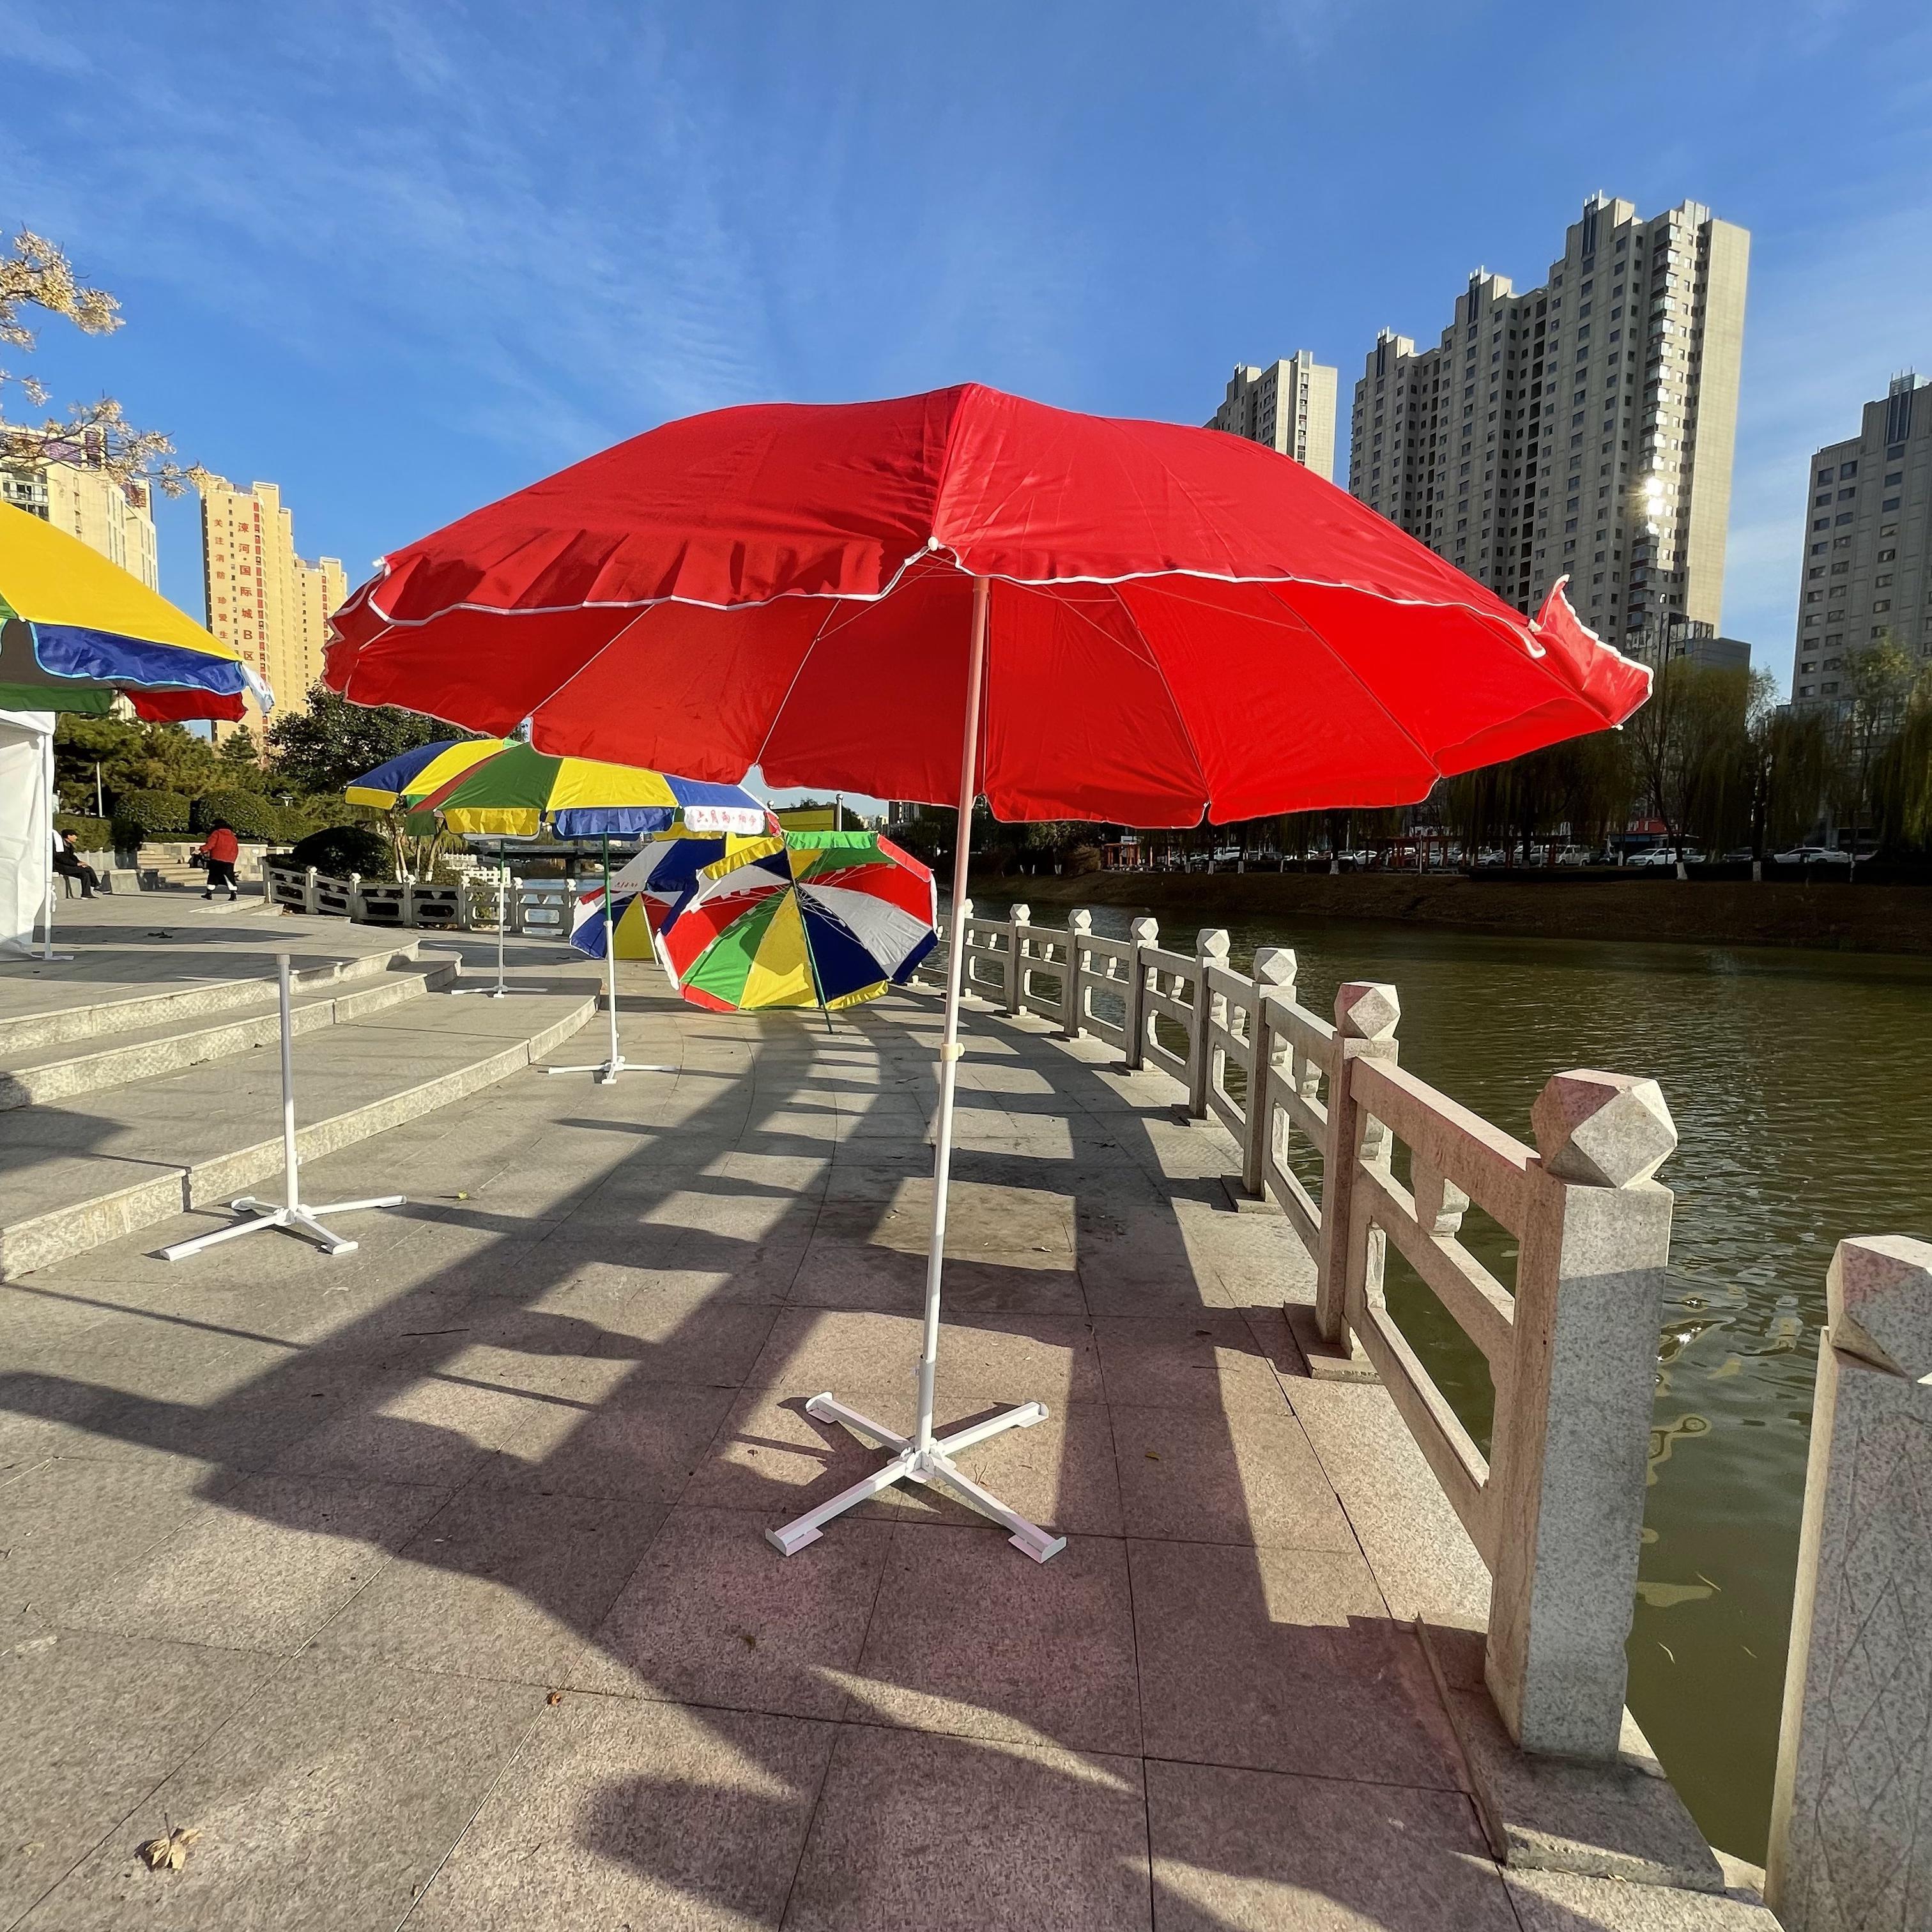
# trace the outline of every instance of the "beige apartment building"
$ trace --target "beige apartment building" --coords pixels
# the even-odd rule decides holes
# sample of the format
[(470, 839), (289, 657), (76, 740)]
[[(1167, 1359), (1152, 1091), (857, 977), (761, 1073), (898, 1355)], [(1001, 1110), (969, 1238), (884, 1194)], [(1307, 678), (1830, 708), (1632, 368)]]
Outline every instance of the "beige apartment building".
[(1309, 351), (1304, 350), (1264, 368), (1238, 364), (1227, 386), (1225, 400), (1207, 425), (1254, 440), (1292, 457), (1326, 479), (1333, 480), (1338, 371), (1334, 367), (1317, 364)]
[[(296, 552), (291, 512), (281, 503), (278, 485), (258, 482), (244, 492), (218, 477), (209, 477), (201, 486), (207, 626), (214, 634), (238, 649), (273, 690), (278, 710), (302, 710), (311, 687), (321, 676), (329, 615), (346, 598), (348, 586), (340, 560), (324, 556), (312, 566)], [(250, 699), (245, 723), (260, 740), (265, 723)], [(236, 728), (217, 726), (218, 736)]]
[(10, 456), (0, 465), (0, 500), (27, 510), (74, 535), (124, 568), (151, 589), (158, 589), (158, 553), (149, 488), (141, 482), (124, 482), (88, 455), (85, 445), (47, 439), (45, 446), (50, 453), (42, 457)]
[(1456, 301), (1453, 322), (1431, 349), (1384, 330), (1368, 356), (1352, 411), (1350, 490), (1523, 611), (1533, 611), (1560, 578), (1583, 622), (1612, 644), (1685, 621), (1718, 630), (1721, 607), (1750, 235), (1692, 201), (1646, 220), (1630, 202), (1598, 195), (1586, 203), (1543, 286), (1518, 294), (1509, 279), (1478, 269)]
[(1892, 379), (1887, 396), (1865, 404), (1858, 435), (1817, 450), (1808, 472), (1807, 525), (1792, 690), (1793, 704), (1802, 709), (1835, 709), (1847, 700), (1846, 660), (1888, 636), (1919, 662), (1932, 658), (1932, 389), (1909, 371)]

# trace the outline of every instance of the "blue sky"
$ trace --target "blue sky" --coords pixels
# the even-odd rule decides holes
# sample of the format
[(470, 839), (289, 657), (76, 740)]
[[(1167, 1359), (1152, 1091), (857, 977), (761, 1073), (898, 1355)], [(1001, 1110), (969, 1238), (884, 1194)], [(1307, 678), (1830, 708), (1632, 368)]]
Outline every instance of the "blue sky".
[[(1932, 14), (1898, 0), (1546, 6), (1278, 0), (1041, 4), (478, 4), (26, 6), (0, 0), (9, 111), (0, 122), (0, 220), (46, 231), (124, 302), (128, 326), (104, 340), (50, 329), (29, 364), (62, 400), (108, 392), (214, 471), (281, 483), (303, 553), (340, 554), (356, 581), (380, 550), (666, 416), (754, 398), (833, 399), (904, 392), (971, 377), (1083, 410), (1200, 421), (1216, 406), (1230, 367), (1306, 347), (1341, 368), (1344, 399), (1379, 326), (1432, 340), (1472, 267), (1539, 281), (1585, 196), (1601, 188), (1652, 212), (1690, 196), (1754, 232), (1725, 626), (1787, 676), (1808, 458), (1905, 364), (1932, 372)], [(164, 586), (200, 613), (199, 542), (192, 509), (162, 511)]]

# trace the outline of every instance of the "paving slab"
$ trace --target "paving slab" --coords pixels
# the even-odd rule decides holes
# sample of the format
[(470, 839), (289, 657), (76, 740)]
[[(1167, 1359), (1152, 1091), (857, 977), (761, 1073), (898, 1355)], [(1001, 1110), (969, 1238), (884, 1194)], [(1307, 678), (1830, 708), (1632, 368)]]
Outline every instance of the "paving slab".
[(10, 1925), (104, 1840), (117, 1834), (129, 1814), (210, 1735), (263, 1690), (281, 1666), (266, 1658), (148, 1637), (66, 1631), (46, 1633), (0, 1658), (0, 1919)]
[(772, 1715), (572, 1696), (542, 1712), (525, 1744), (407, 1920), (410, 1932), (613, 1932), (613, 1928), (676, 1928), (678, 1932), (733, 1932), (778, 1925), (831, 1750), (834, 1726)]
[[(278, 1672), (267, 1694), (250, 1703), (140, 1802), (24, 1922), (37, 1932), (111, 1932), (151, 1919), (242, 1932), (336, 1932), (392, 1928), (405, 1916), (543, 1706), (542, 1692), (526, 1686), (481, 1682), (301, 1659)], [(138, 1845), (179, 1826), (199, 1830), (181, 1870), (152, 1870), (135, 1855)]]
[(1490, 1858), (1468, 1798), (1459, 1793), (1150, 1760), (1146, 1772), (1157, 1932), (1520, 1932), (1500, 1875)]
[(930, 1932), (1125, 1932), (1150, 1925), (1145, 1804), (1139, 1760), (848, 1725), (838, 1734), (785, 1918), (787, 1932), (896, 1932), (916, 1924)]
[(934, 1732), (1101, 1752), (1138, 1754), (1142, 1742), (1132, 1616), (1124, 1546), (1117, 1538), (1074, 1536), (1049, 1564), (1028, 1567), (999, 1561), (1004, 1533), (992, 1526), (908, 1525), (895, 1538), (858, 1669), (849, 1681), (856, 1712), (885, 1722)]

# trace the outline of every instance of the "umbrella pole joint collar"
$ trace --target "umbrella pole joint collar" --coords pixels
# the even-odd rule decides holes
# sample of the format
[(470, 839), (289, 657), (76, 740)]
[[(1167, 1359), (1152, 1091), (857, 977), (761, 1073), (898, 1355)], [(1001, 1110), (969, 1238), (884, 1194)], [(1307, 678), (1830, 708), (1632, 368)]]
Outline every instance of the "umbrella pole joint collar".
[(1046, 1419), (1048, 1411), (1039, 1402), (1026, 1402), (938, 1439), (924, 1448), (823, 1392), (807, 1401), (806, 1412), (817, 1420), (838, 1424), (870, 1445), (891, 1451), (888, 1461), (838, 1496), (784, 1526), (766, 1532), (766, 1539), (781, 1554), (790, 1557), (820, 1539), (826, 1523), (899, 1482), (916, 1483), (946, 1494), (1008, 1530), (1010, 1543), (1035, 1562), (1044, 1564), (1064, 1549), (1066, 1539), (1040, 1527), (1005, 1505), (960, 1469), (952, 1459), (964, 1450), (1013, 1428), (1029, 1426)]

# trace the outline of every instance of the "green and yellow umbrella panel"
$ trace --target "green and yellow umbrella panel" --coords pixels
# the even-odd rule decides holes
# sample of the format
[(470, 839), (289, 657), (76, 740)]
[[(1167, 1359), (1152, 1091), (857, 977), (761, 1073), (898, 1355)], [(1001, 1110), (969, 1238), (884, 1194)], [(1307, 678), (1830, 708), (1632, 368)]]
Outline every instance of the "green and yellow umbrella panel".
[(138, 714), (151, 718), (240, 718), (243, 698), (251, 695), (265, 712), (273, 705), (272, 692), (236, 647), (219, 639), (116, 562), (35, 514), (13, 505), (0, 505), (0, 709), (102, 712), (124, 692), (133, 699)]
[(674, 829), (706, 832), (762, 833), (771, 824), (767, 808), (742, 787), (691, 780), (625, 764), (543, 754), (521, 742), (511, 740), (492, 755), (476, 760), (415, 804), (414, 813), (436, 814), (452, 832), (508, 838), (533, 838), (546, 818), (560, 838), (650, 837)]

